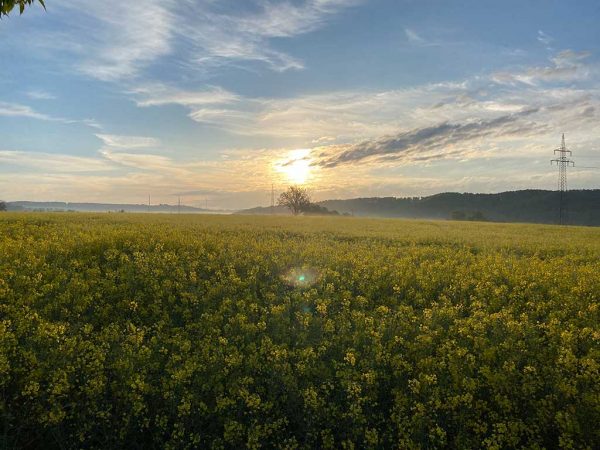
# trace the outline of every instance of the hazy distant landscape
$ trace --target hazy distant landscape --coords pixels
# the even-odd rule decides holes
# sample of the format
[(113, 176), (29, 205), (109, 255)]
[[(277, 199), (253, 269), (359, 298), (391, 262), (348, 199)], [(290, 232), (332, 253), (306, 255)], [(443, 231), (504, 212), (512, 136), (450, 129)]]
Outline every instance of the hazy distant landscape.
[(12, 202), (7, 202), (7, 211), (63, 212), (73, 211), (74, 212), (124, 212), (145, 213), (149, 212), (154, 213), (218, 213), (222, 211), (218, 210), (211, 210), (185, 205), (176, 205), (162, 204), (158, 205), (136, 204), (87, 203), (47, 202), (23, 201), (14, 201)]
[[(559, 219), (558, 202), (559, 193), (555, 191), (527, 190), (493, 194), (443, 193), (427, 197), (407, 198), (384, 197), (318, 201), (316, 204), (335, 214), (368, 217), (463, 220), (505, 222), (521, 222), (555, 224)], [(7, 202), (8, 211), (102, 212), (175, 213), (241, 214), (291, 214), (286, 206), (260, 207), (236, 211), (206, 209), (183, 205), (103, 204), (95, 203), (34, 202)], [(600, 190), (573, 190), (568, 193), (569, 204), (568, 219), (571, 225), (600, 226)]]

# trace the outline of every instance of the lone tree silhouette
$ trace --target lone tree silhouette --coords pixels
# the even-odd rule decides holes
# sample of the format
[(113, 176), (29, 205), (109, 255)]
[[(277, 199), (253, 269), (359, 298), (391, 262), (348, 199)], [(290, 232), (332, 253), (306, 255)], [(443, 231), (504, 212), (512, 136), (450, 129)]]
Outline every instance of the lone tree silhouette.
[[(19, 6), (19, 11), (21, 15), (23, 13), (26, 6), (35, 3), (35, 0), (0, 0), (0, 17), (3, 15), (7, 15), (17, 6)], [(45, 9), (45, 5), (44, 0), (38, 0), (38, 1)]]
[(278, 200), (278, 206), (284, 206), (290, 209), (293, 215), (297, 215), (301, 212), (305, 211), (311, 204), (311, 200), (309, 195), (306, 189), (299, 186), (290, 186), (286, 191), (281, 194)]
[(5, 202), (1, 200), (0, 201), (0, 213), (1, 211), (5, 211), (7, 210), (7, 206)]

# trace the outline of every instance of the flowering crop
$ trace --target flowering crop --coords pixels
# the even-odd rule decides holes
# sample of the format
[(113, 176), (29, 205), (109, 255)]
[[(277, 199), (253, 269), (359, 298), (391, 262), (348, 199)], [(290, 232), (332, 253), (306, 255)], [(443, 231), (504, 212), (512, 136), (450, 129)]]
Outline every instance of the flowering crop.
[(550, 226), (323, 218), (52, 214), (3, 214), (0, 218), (0, 444), (4, 448), (386, 448), (600, 448), (600, 229)]

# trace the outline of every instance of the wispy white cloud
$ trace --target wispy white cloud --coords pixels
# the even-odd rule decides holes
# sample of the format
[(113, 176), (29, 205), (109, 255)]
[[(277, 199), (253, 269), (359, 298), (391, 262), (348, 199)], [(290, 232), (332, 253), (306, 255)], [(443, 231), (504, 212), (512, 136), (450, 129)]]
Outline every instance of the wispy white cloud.
[(97, 158), (76, 156), (43, 152), (28, 152), (20, 151), (0, 150), (0, 161), (4, 164), (13, 164), (33, 170), (45, 173), (72, 173), (91, 172), (106, 171), (110, 170), (114, 167)]
[(537, 40), (541, 43), (547, 46), (549, 46), (554, 40), (554, 38), (549, 35), (541, 30), (538, 30), (537, 36)]
[(110, 135), (108, 134), (96, 134), (97, 137), (103, 141), (106, 146), (119, 149), (136, 149), (141, 148), (156, 147), (160, 145), (160, 140), (151, 137), (135, 136)]
[(498, 72), (492, 75), (493, 80), (500, 84), (512, 84), (521, 83), (529, 85), (537, 85), (541, 83), (556, 82), (571, 82), (584, 80), (590, 77), (591, 71), (595, 69), (588, 65), (584, 64), (584, 60), (590, 56), (590, 52), (578, 52), (571, 50), (564, 50), (550, 58), (551, 65), (540, 67), (530, 67), (522, 71), (508, 72)]
[[(83, 0), (63, 0), (61, 7), (70, 9), (64, 19), (76, 34), (80, 44), (85, 44), (78, 47), (70, 47), (70, 50), (80, 53), (81, 59), (79, 69), (85, 74), (104, 81), (116, 80), (136, 76), (139, 71), (159, 58), (169, 53), (171, 49), (171, 40), (175, 24), (170, 10), (173, 0), (146, 0), (141, 4), (134, 2), (123, 2), (119, 0), (107, 0), (99, 2), (91, 2)], [(78, 26), (72, 23), (73, 12), (77, 13)]]
[(141, 106), (176, 104), (186, 107), (192, 120), (218, 127), (235, 134), (244, 135), (315, 139), (326, 137), (330, 140), (371, 136), (395, 131), (400, 124), (411, 120), (416, 108), (441, 101), (453, 93), (465, 91), (465, 85), (442, 83), (401, 90), (372, 92), (368, 91), (341, 91), (284, 98), (251, 98), (238, 95), (216, 88), (205, 91), (192, 92), (172, 91), (164, 87), (143, 90), (143, 94), (136, 94), (137, 104)]
[(214, 105), (230, 103), (237, 101), (240, 97), (239, 96), (219, 87), (213, 86), (209, 86), (205, 90), (197, 91), (187, 91), (175, 88), (159, 83), (147, 83), (138, 85), (130, 89), (129, 93), (133, 94), (137, 105), (143, 107), (167, 105), (168, 104), (176, 104), (191, 107), (200, 107), (206, 105)]
[(155, 171), (172, 172), (175, 168), (171, 158), (165, 156), (153, 154), (127, 153), (128, 152), (115, 151), (108, 148), (104, 148), (100, 150), (100, 154), (106, 159), (112, 162), (125, 166), (132, 167), (138, 169)]
[(99, 123), (92, 119), (70, 119), (52, 116), (35, 110), (29, 106), (20, 104), (4, 102), (0, 101), (0, 117), (17, 117), (61, 123), (66, 124), (82, 124), (91, 128), (102, 129), (102, 127)]
[[(274, 38), (290, 38), (317, 30), (339, 12), (365, 0), (309, 0), (291, 1), (251, 0), (239, 7), (209, 0), (145, 0), (142, 5), (135, 2), (123, 2), (119, 0), (107, 0), (100, 2), (89, 2), (85, 0), (62, 0), (62, 31), (48, 34), (41, 45), (49, 49), (66, 51), (78, 57), (77, 69), (88, 76), (105, 81), (127, 81), (141, 76), (146, 68), (168, 56), (172, 56), (177, 67), (186, 66), (195, 71), (206, 70), (226, 64), (258, 61), (277, 71), (303, 68), (305, 64), (294, 56), (277, 49), (270, 41)], [(75, 12), (78, 21), (71, 20)]]
[(53, 118), (45, 114), (36, 111), (30, 107), (25, 105), (18, 104), (12, 103), (0, 102), (0, 116), (13, 117), (23, 117), (42, 120), (54, 120)]
[(56, 99), (56, 96), (46, 91), (42, 90), (31, 90), (25, 93), (30, 98), (36, 100), (52, 100)]
[(285, 1), (281, 2), (267, 1), (259, 2), (261, 9), (260, 13), (248, 15), (239, 21), (240, 27), (244, 32), (265, 37), (289, 37), (310, 32), (322, 27), (330, 16), (336, 14), (342, 9), (359, 4), (362, 0), (306, 0), (298, 2)]
[(407, 38), (409, 42), (416, 44), (424, 44), (426, 41), (415, 31), (411, 29), (405, 27), (404, 31)]
[(200, 66), (228, 64), (232, 61), (257, 61), (265, 63), (273, 70), (284, 71), (291, 69), (301, 69), (305, 66), (300, 60), (276, 49), (270, 44), (270, 38), (288, 38), (313, 31), (325, 25), (327, 20), (344, 9), (360, 3), (362, 0), (304, 0), (293, 2), (289, 1), (279, 2), (267, 0), (250, 2), (244, 6), (253, 5), (254, 12), (239, 14), (234, 11), (223, 12), (223, 8), (216, 8), (219, 4), (212, 2), (198, 2), (187, 0), (180, 3), (179, 10), (181, 16), (187, 18), (186, 25), (179, 30), (192, 46), (192, 57)]
[(560, 52), (550, 59), (558, 68), (575, 66), (579, 64), (584, 60), (591, 56), (591, 53), (587, 51), (576, 51), (569, 49)]

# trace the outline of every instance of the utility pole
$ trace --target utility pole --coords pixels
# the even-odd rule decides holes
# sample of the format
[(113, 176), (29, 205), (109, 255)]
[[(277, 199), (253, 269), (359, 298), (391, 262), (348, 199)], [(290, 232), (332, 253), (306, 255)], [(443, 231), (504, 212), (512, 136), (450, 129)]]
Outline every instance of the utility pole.
[(550, 161), (553, 166), (555, 162), (559, 169), (558, 183), (559, 199), (559, 221), (560, 225), (565, 225), (568, 221), (568, 212), (567, 193), (568, 189), (567, 184), (567, 169), (569, 166), (574, 167), (575, 165), (574, 161), (569, 158), (572, 154), (572, 152), (566, 148), (564, 132), (562, 135), (562, 139), (560, 148), (554, 150), (555, 157), (557, 155), (559, 156)]
[(272, 182), (271, 197), (271, 214), (273, 215), (275, 211), (275, 198), (274, 185)]
[(151, 197), (149, 193), (148, 200), (148, 206), (147, 210), (148, 214), (150, 212), (151, 204)]
[(180, 214), (181, 210), (181, 196), (178, 196), (178, 214)]

